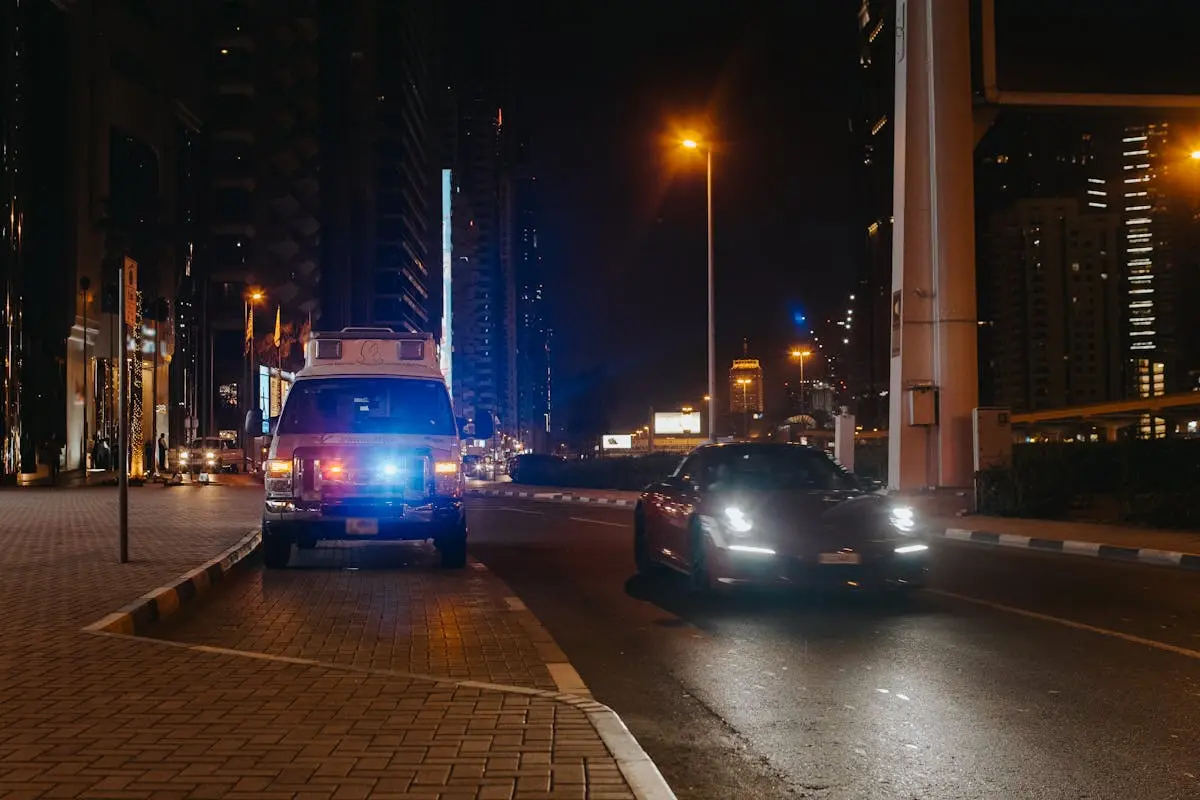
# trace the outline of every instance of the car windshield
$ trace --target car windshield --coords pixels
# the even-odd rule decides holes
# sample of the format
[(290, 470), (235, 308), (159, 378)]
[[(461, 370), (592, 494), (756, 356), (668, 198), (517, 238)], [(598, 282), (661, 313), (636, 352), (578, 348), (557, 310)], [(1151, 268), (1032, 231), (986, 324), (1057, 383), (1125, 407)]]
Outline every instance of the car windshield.
[(277, 434), (324, 434), (328, 433), (456, 435), (457, 430), (445, 384), (438, 380), (403, 378), (322, 378), (298, 381), (289, 393), (277, 430)]
[(712, 491), (735, 490), (766, 491), (811, 490), (846, 490), (860, 488), (854, 476), (824, 454), (804, 447), (781, 445), (775, 446), (721, 448), (715, 455), (709, 474), (709, 487)]

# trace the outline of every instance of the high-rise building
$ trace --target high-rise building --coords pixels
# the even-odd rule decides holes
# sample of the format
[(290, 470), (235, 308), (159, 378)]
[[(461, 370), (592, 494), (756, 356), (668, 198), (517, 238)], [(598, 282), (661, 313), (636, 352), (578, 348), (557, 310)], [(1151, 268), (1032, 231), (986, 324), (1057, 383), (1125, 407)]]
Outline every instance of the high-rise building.
[[(214, 355), (215, 386), (205, 392), (217, 408), (201, 418), (204, 426), (232, 427), (257, 390), (241, 345), (247, 312), (256, 315), (258, 347), (273, 364), (282, 355), (272, 350), (275, 315), (281, 311), (284, 345), (293, 365), (301, 358), (298, 342), (302, 328), (335, 329), (352, 325), (428, 331), (440, 315), (432, 290), (431, 264), (440, 245), (438, 161), (428, 109), (434, 78), (437, 6), (432, 2), (393, 3), (388, 0), (351, 0), (350, 5), (322, 0), (224, 0), (209, 5), (210, 51), (210, 244), (204, 271), (206, 297), (199, 298)], [(221, 385), (241, 387), (235, 393), (215, 391)]]
[(512, 174), (508, 135), (502, 110), (480, 95), (459, 96), (457, 149), (452, 172), (454, 182), (452, 215), (454, 258), (452, 277), (454, 402), (460, 414), (468, 418), (486, 411), (496, 414), (502, 432), (517, 435), (517, 370), (516, 281), (513, 244)]
[(551, 448), (552, 332), (547, 311), (545, 266), (538, 237), (538, 222), (537, 183), (534, 175), (522, 174), (517, 183), (516, 200), (517, 246), (516, 280), (517, 286), (517, 389), (519, 438), (530, 449), (544, 453)]
[(888, 393), (890, 369), (894, 139), (893, 115), (895, 70), (895, 2), (891, 0), (862, 0), (858, 10), (857, 105), (851, 121), (860, 160), (857, 185), (857, 222), (860, 232), (857, 273), (848, 308), (854, 309), (853, 335), (829, 338), (831, 346), (840, 338), (850, 339), (841, 358), (839, 382), (846, 381), (845, 393), (853, 399), (859, 424), (869, 427), (886, 427), (888, 419)]
[[(1200, 330), (1188, 308), (1200, 283), (1196, 248), (1200, 221), (1197, 217), (1195, 175), (1184, 130), (1176, 123), (1159, 120), (1126, 126), (1121, 137), (1121, 183), (1125, 231), (1122, 252), (1126, 272), (1125, 309), (1128, 320), (1128, 357), (1133, 396), (1144, 397), (1200, 389), (1195, 370), (1200, 367)], [(1138, 432), (1141, 437), (1156, 438), (1167, 435), (1167, 420), (1147, 417), (1141, 420)]]
[(189, 37), (197, 7), (187, 1), (160, 5), (95, 1), (67, 3), (0, 0), (0, 362), (0, 481), (48, 471), (50, 462), (72, 470), (82, 468), (96, 441), (116, 434), (115, 368), (126, 349), (115, 323), (116, 269), (128, 255), (138, 261), (139, 321), (133, 336), (131, 384), (132, 434), (141, 467), (141, 443), (158, 431), (177, 438), (166, 413), (155, 413), (175, 399), (170, 390), (176, 291), (190, 262), (197, 209), (188, 183), (195, 178), (194, 145), (199, 141), (195, 67), (201, 60)]
[(507, 74), (512, 37), (506, 33), (511, 17), (499, 3), (470, 4), (447, 12), (450, 29), (444, 40), (455, 48), (448, 59), (448, 136), (453, 145), (444, 165), (451, 168), (453, 177), (452, 220), (454, 248), (452, 278), (453, 336), (453, 397), (458, 414), (469, 418), (486, 411), (496, 415), (500, 432), (516, 437), (520, 432), (518, 404), (518, 292), (517, 271), (520, 243), (516, 189), (518, 142)]
[(758, 359), (744, 358), (733, 360), (729, 375), (730, 399), (730, 410), (732, 414), (762, 414), (764, 410), (764, 398), (763, 375), (761, 364)]
[(1107, 401), (1122, 397), (1124, 367), (1120, 280), (1122, 221), (1119, 211), (1080, 208), (1080, 202), (1072, 198), (1025, 199), (991, 216), (979, 242), (979, 270), (987, 280), (980, 292), (983, 315), (991, 322), (991, 343), (983, 369), (992, 380), (990, 402), (1020, 410), (1042, 410)]

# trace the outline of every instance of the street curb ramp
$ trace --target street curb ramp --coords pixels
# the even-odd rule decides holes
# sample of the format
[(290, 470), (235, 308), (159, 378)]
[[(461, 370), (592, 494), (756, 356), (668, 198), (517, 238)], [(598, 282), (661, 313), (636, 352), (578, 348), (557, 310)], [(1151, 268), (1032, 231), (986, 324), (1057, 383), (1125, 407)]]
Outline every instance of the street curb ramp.
[(134, 636), (142, 635), (155, 624), (178, 612), (183, 606), (193, 603), (227, 578), (232, 570), (256, 551), (261, 542), (261, 530), (255, 530), (212, 560), (187, 573), (173, 583), (150, 591), (121, 609), (84, 628), (88, 632), (101, 632)]

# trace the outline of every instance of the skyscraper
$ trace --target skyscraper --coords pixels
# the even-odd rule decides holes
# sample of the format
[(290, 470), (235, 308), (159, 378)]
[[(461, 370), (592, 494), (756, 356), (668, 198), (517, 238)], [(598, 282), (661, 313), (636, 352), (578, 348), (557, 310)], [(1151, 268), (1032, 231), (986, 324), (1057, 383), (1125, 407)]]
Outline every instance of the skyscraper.
[[(1197, 338), (1200, 333), (1189, 307), (1200, 282), (1197, 277), (1197, 232), (1200, 222), (1197, 218), (1195, 172), (1181, 125), (1163, 119), (1127, 125), (1121, 139), (1121, 182), (1125, 233), (1122, 247), (1127, 281), (1125, 305), (1128, 318), (1128, 355), (1134, 396), (1145, 397), (1200, 389), (1195, 372), (1200, 365)], [(1138, 435), (1155, 439), (1167, 434), (1167, 420), (1142, 418)]]
[(154, 425), (167, 432), (167, 415), (154, 413), (170, 401), (167, 361), (172, 349), (171, 323), (152, 321), (164, 307), (173, 313), (175, 293), (194, 247), (195, 197), (188, 182), (195, 176), (194, 145), (198, 139), (196, 65), (203, 60), (186, 34), (194, 28), (193, 3), (157, 4), (23, 2), (0, 0), (0, 364), (0, 480), (48, 470), (50, 460), (72, 470), (82, 468), (94, 437), (116, 432), (114, 365), (124, 354), (108, 289), (125, 254), (139, 260), (138, 285), (148, 317), (136, 336), (143, 356), (132, 370), (133, 429), (148, 434)]
[(445, 39), (453, 48), (449, 64), (448, 140), (454, 143), (444, 165), (452, 170), (452, 232), (454, 247), (452, 276), (453, 340), (453, 397), (458, 414), (469, 418), (486, 411), (496, 415), (501, 433), (516, 436), (520, 430), (518, 404), (517, 264), (520, 246), (516, 184), (517, 140), (507, 78), (509, 36), (505, 33), (510, 17), (499, 3), (468, 4), (448, 12), (450, 29)]
[(763, 373), (759, 359), (744, 358), (733, 360), (729, 375), (730, 399), (730, 411), (734, 414), (761, 414), (764, 410)]
[(979, 268), (987, 283), (981, 283), (981, 306), (992, 327), (984, 370), (992, 379), (989, 402), (1022, 410), (1042, 410), (1114, 400), (1122, 396), (1124, 364), (1120, 282), (1122, 218), (1118, 211), (1080, 208), (1080, 201), (1072, 198), (1021, 199), (1014, 206), (991, 215), (979, 241)]
[(517, 284), (517, 386), (519, 439), (530, 448), (543, 453), (550, 448), (552, 370), (551, 329), (547, 314), (546, 288), (543, 258), (538, 236), (537, 182), (534, 176), (524, 173), (517, 181), (516, 202), (517, 246), (516, 280)]
[(856, 280), (849, 307), (854, 310), (854, 333), (844, 346), (847, 352), (841, 370), (848, 394), (854, 398), (859, 423), (871, 428), (887, 426), (890, 365), (894, 143), (893, 121), (896, 31), (894, 26), (895, 4), (892, 0), (862, 0), (858, 10), (858, 42), (857, 105), (851, 124), (859, 151), (858, 196), (859, 253)]

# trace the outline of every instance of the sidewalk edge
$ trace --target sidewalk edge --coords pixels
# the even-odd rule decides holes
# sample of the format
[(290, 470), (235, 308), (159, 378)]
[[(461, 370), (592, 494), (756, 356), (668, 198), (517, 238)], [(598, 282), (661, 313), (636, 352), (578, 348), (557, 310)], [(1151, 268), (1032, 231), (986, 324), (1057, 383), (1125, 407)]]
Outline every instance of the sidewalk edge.
[(534, 693), (551, 696), (560, 701), (574, 705), (582, 710), (609, 751), (637, 800), (677, 800), (675, 795), (653, 761), (617, 713), (609, 707), (595, 700), (582, 678), (546, 628), (502, 579), (480, 562), (473, 559), (470, 566), (477, 571), (485, 573), (501, 594), (500, 599), (533, 641), (558, 689), (558, 694), (530, 689)]
[(83, 628), (85, 632), (104, 632), (136, 636), (144, 633), (147, 628), (177, 612), (184, 606), (193, 603), (210, 590), (213, 585), (224, 580), (230, 571), (254, 552), (261, 542), (261, 531), (254, 530), (211, 560), (178, 578), (171, 584), (154, 589), (122, 608)]
[(1012, 534), (1004, 534), (981, 530), (957, 528), (948, 528), (943, 531), (931, 531), (933, 538), (982, 545), (1006, 547), (1067, 555), (1083, 556), (1130, 563), (1171, 567), (1189, 570), (1200, 570), (1200, 554), (1151, 548), (1136, 548), (1086, 541), (1051, 539)]
[(568, 491), (556, 492), (537, 492), (525, 490), (514, 490), (482, 489), (476, 488), (468, 490), (468, 495), (481, 497), (527, 499), (549, 502), (568, 504), (605, 506), (622, 508), (633, 507), (638, 502), (634, 499), (624, 498), (593, 497), (588, 495), (574, 494)]

